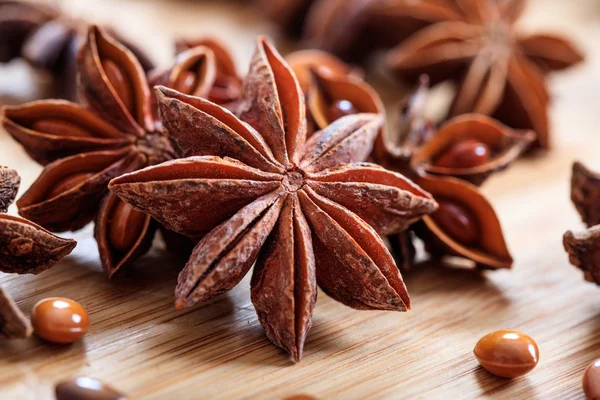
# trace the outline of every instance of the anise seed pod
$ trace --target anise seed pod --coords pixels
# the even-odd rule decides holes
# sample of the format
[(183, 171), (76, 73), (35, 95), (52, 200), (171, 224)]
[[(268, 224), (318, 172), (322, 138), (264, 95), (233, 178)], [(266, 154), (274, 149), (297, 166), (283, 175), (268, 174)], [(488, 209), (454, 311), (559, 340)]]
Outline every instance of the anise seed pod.
[(32, 327), (28, 318), (26, 318), (10, 296), (0, 287), (0, 341), (5, 340), (20, 339), (29, 337), (33, 331)]
[(10, 205), (14, 200), (17, 194), (20, 184), (20, 177), (16, 171), (12, 169), (6, 167), (0, 166), (0, 213), (5, 213)]
[(571, 199), (582, 219), (585, 224), (589, 227), (600, 224), (600, 174), (592, 172), (579, 162), (575, 162), (572, 168), (571, 191)]

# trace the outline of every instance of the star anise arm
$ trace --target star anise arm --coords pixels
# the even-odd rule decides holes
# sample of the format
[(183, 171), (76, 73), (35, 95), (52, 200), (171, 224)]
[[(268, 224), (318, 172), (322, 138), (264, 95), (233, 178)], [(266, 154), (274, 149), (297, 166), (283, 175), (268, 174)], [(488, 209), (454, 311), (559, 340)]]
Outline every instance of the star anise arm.
[(0, 213), (5, 213), (10, 205), (14, 200), (16, 196), (21, 182), (20, 177), (16, 171), (12, 169), (2, 166), (0, 166)]
[(281, 191), (273, 191), (244, 207), (226, 221), (214, 229), (201, 240), (193, 251), (187, 264), (180, 274), (176, 291), (176, 307), (180, 309), (194, 304), (200, 301), (206, 301), (221, 293), (228, 291), (236, 285), (246, 274), (256, 259), (263, 244), (271, 232), (277, 221), (285, 200)]
[(600, 224), (600, 174), (594, 172), (586, 168), (581, 162), (575, 162), (572, 167), (571, 188), (571, 200), (575, 206), (583, 222), (589, 227)]
[(26, 338), (30, 336), (33, 330), (28, 318), (26, 318), (10, 296), (0, 287), (0, 340), (6, 340)]
[(308, 221), (313, 233), (313, 243), (315, 254), (317, 281), (320, 287), (330, 296), (348, 306), (359, 309), (373, 309), (403, 311), (410, 309), (410, 300), (403, 281), (391, 255), (379, 235), (366, 223), (347, 209), (319, 195), (309, 188), (305, 187), (298, 192), (302, 210)]
[(162, 121), (179, 150), (182, 156), (203, 155), (213, 155), (234, 158), (256, 168), (272, 172), (283, 172), (283, 166), (274, 157), (263, 137), (252, 128), (238, 119), (228, 110), (201, 98), (185, 95), (173, 90), (163, 87), (157, 87), (156, 92)]
[(308, 139), (304, 147), (304, 154), (299, 166), (307, 172), (318, 171), (344, 163), (360, 162), (366, 160), (372, 150), (375, 139), (384, 122), (382, 115), (374, 114), (354, 114), (339, 119), (321, 131), (316, 133)]
[(276, 226), (268, 238), (257, 260), (251, 283), (251, 297), (260, 322), (270, 340), (290, 353), (296, 362), (301, 359), (305, 339), (312, 323), (312, 313), (317, 295), (315, 268), (315, 262), (310, 229), (301, 209), (296, 194), (289, 194), (283, 207)]
[(121, 176), (111, 181), (109, 188), (121, 198), (139, 210), (151, 215), (168, 229), (192, 237), (200, 237), (256, 199), (273, 191), (281, 184), (282, 175), (263, 172), (233, 159), (205, 156), (170, 161)]
[(2, 125), (11, 136), (21, 144), (32, 158), (43, 165), (62, 158), (89, 151), (109, 150), (126, 147), (133, 143), (134, 137), (121, 132), (91, 112), (74, 103), (58, 100), (41, 100), (17, 106), (7, 106), (2, 109)]
[(583, 271), (585, 279), (600, 285), (600, 226), (594, 226), (582, 232), (577, 232), (567, 231), (563, 237), (563, 245), (569, 256), (570, 263)]
[(80, 52), (78, 58), (82, 94), (85, 100), (92, 110), (115, 126), (119, 127), (124, 132), (141, 137), (154, 130), (154, 122), (152, 116), (152, 105), (151, 92), (143, 69), (134, 55), (127, 48), (105, 33), (98, 26), (91, 26), (88, 32), (87, 39)]
[(292, 70), (273, 46), (265, 38), (260, 38), (250, 66), (250, 70), (245, 80), (243, 91), (237, 110), (237, 115), (254, 128), (263, 136), (278, 162), (287, 167), (293, 162), (298, 163), (306, 137), (306, 121), (304, 96)]
[(431, 195), (400, 174), (388, 171), (374, 164), (346, 164), (308, 176), (308, 186), (317, 193), (347, 208), (364, 220), (380, 234), (393, 234), (404, 230), (410, 225), (426, 215), (430, 214), (436, 210), (437, 206)]
[(56, 161), (46, 166), (40, 175), (27, 191), (17, 202), (21, 215), (55, 232), (80, 229), (92, 220), (97, 211), (97, 205), (107, 192), (107, 184), (113, 178), (125, 172), (130, 170), (132, 164), (139, 164), (141, 156), (131, 146), (122, 149), (92, 152), (75, 155)]
[(528, 58), (544, 71), (556, 71), (565, 69), (584, 61), (584, 56), (582, 51), (577, 48), (574, 44), (560, 36), (547, 33), (540, 33), (529, 36), (518, 38), (518, 45), (527, 58)]

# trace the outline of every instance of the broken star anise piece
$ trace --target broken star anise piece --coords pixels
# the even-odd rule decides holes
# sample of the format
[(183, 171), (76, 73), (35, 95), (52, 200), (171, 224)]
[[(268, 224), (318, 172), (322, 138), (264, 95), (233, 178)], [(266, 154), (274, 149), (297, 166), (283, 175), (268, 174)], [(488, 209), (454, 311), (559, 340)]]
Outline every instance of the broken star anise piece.
[(76, 241), (55, 236), (43, 228), (23, 218), (8, 215), (4, 213), (13, 200), (19, 188), (20, 178), (16, 171), (5, 167), (0, 167), (0, 204), (4, 207), (0, 211), (0, 271), (5, 273), (32, 274), (38, 274), (50, 268), (59, 260), (70, 253), (76, 245)]
[[(82, 96), (88, 104), (88, 109), (66, 101), (54, 100), (39, 101), (15, 107), (6, 107), (3, 112), (3, 126), (26, 150), (38, 162), (47, 166), (39, 177), (17, 203), (21, 215), (53, 231), (78, 230), (94, 219), (96, 223), (95, 234), (103, 267), (110, 276), (145, 252), (151, 242), (156, 226), (149, 216), (142, 214), (108, 193), (107, 184), (113, 177), (177, 157), (168, 137), (155, 117), (153, 96), (142, 68), (133, 54), (97, 27), (92, 26), (79, 56), (79, 67)], [(182, 80), (180, 72), (185, 70), (185, 66), (176, 65), (162, 82), (171, 87)], [(210, 60), (202, 58), (197, 61), (210, 64)]]
[(405, 311), (410, 305), (405, 286), (391, 255), (377, 233), (397, 233), (437, 207), (429, 195), (403, 176), (372, 164), (356, 162), (367, 159), (384, 118), (376, 114), (357, 114), (341, 118), (306, 141), (306, 127), (304, 97), (292, 70), (265, 39), (259, 39), (238, 109), (241, 120), (221, 106), (159, 86), (157, 93), (163, 123), (186, 158), (170, 161), (113, 179), (110, 184), (111, 191), (138, 209), (151, 215), (168, 228), (191, 237), (203, 236), (180, 275), (176, 292), (176, 304), (179, 309), (209, 299), (234, 287), (256, 262), (251, 284), (251, 296), (260, 321), (270, 340), (290, 353), (295, 360), (300, 360), (317, 294), (317, 284), (331, 297), (353, 308)]
[(582, 61), (584, 56), (574, 45), (559, 36), (548, 34), (522, 36), (515, 31), (514, 24), (520, 15), (525, 2), (521, 0), (494, 1), (486, 0), (459, 2), (464, 17), (458, 21), (453, 17), (423, 29), (389, 52), (387, 62), (390, 68), (401, 76), (417, 78), (422, 73), (428, 74), (434, 83), (449, 79), (459, 82), (450, 113), (456, 115), (473, 112), (489, 115), (516, 129), (533, 129), (537, 135), (535, 147), (550, 148), (548, 116), (548, 106), (550, 98), (547, 87), (545, 73), (566, 68)]
[(583, 221), (589, 229), (581, 232), (566, 232), (563, 238), (564, 246), (569, 255), (569, 259), (572, 264), (583, 271), (586, 280), (600, 284), (600, 175), (589, 170), (579, 162), (573, 164), (571, 184), (571, 199)]
[(29, 320), (23, 314), (10, 296), (0, 287), (0, 341), (27, 338), (32, 334), (33, 330)]

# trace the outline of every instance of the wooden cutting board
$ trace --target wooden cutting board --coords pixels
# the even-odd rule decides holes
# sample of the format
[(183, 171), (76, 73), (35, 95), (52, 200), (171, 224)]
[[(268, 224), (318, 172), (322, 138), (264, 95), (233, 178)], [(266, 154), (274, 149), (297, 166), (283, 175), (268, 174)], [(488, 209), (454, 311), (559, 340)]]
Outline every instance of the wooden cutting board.
[[(550, 79), (555, 98), (551, 112), (555, 150), (517, 163), (506, 172), (494, 177), (484, 188), (501, 218), (509, 246), (516, 261), (513, 270), (481, 274), (465, 269), (423, 264), (405, 277), (415, 307), (408, 313), (368, 312), (351, 310), (320, 293), (302, 362), (295, 364), (265, 338), (249, 299), (249, 279), (211, 303), (176, 312), (173, 293), (177, 275), (185, 261), (157, 249), (139, 261), (133, 270), (113, 281), (107, 281), (101, 271), (91, 227), (70, 235), (80, 242), (74, 253), (53, 269), (38, 276), (0, 275), (0, 282), (27, 314), (38, 300), (51, 296), (66, 296), (80, 302), (88, 309), (93, 326), (84, 340), (69, 346), (51, 345), (35, 338), (0, 344), (0, 398), (51, 399), (53, 385), (59, 380), (84, 375), (104, 380), (133, 398), (230, 398), (279, 399), (302, 392), (322, 399), (406, 398), (529, 398), (552, 399), (582, 398), (581, 375), (588, 364), (600, 355), (600, 287), (584, 282), (580, 272), (569, 265), (561, 243), (564, 230), (583, 228), (569, 200), (570, 164), (577, 158), (600, 171), (600, 8), (595, 0), (532, 1), (522, 27), (526, 30), (542, 27), (569, 33), (588, 53), (588, 64)], [(124, 33), (156, 51), (156, 58), (166, 64), (170, 58), (170, 35), (218, 34), (232, 49), (243, 73), (247, 67), (257, 33), (273, 34), (272, 27), (243, 11), (240, 4), (181, 1), (121, 1), (85, 2), (72, 0), (63, 2), (67, 10), (121, 26)], [(531, 335), (539, 344), (541, 357), (538, 367), (525, 377), (511, 381), (492, 376), (479, 367), (471, 352), (480, 336), (497, 329), (518, 329)], [(5, 132), (0, 132), (0, 163), (18, 168), (23, 177), (22, 193), (41, 170)], [(0, 67), (0, 91), (4, 105), (34, 95), (23, 79), (29, 75), (23, 64)], [(400, 89), (387, 84), (386, 98)]]

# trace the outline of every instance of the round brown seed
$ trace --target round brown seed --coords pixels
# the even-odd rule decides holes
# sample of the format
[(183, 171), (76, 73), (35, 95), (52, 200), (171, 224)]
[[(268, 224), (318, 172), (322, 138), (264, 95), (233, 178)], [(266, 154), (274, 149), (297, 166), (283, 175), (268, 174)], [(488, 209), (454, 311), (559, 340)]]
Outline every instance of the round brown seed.
[(435, 159), (434, 164), (435, 166), (448, 168), (471, 168), (479, 166), (489, 161), (491, 153), (490, 148), (483, 142), (473, 139), (469, 139), (456, 143), (444, 151)]
[(87, 312), (80, 304), (70, 299), (58, 297), (54, 297), (39, 301), (33, 308), (31, 318), (35, 334), (40, 337), (48, 341), (56, 343), (71, 343), (76, 341), (83, 337), (87, 332), (90, 324)]
[(198, 84), (198, 76), (195, 72), (189, 71), (184, 71), (180, 73), (173, 84), (173, 89), (185, 94), (193, 94)]
[(328, 118), (330, 122), (336, 121), (338, 119), (342, 117), (358, 113), (358, 109), (355, 107), (353, 103), (348, 100), (338, 100), (331, 104), (328, 109)]
[(91, 173), (83, 172), (69, 175), (57, 182), (47, 194), (47, 199), (51, 199), (58, 196), (80, 184), (95, 174)]
[(597, 359), (588, 366), (584, 374), (583, 379), (583, 390), (587, 398), (591, 400), (596, 400), (600, 399), (600, 359)]
[(63, 381), (59, 383), (55, 386), (55, 395), (57, 400), (123, 400), (127, 398), (126, 397), (111, 387), (95, 379), (87, 377), (79, 377), (74, 379)]
[(119, 201), (112, 211), (112, 215), (109, 227), (109, 242), (112, 248), (122, 252), (130, 250), (138, 239), (142, 231), (146, 218), (145, 214), (132, 208), (129, 204)]
[(474, 354), (483, 368), (493, 374), (501, 377), (512, 378), (524, 375), (530, 371), (537, 365), (539, 358), (539, 350), (535, 341), (527, 335), (518, 331), (510, 330), (500, 330), (483, 336), (477, 343), (474, 349)]
[(106, 59), (101, 61), (102, 67), (111, 85), (129, 112), (133, 113), (134, 111), (133, 89), (127, 75), (113, 60)]
[(477, 220), (467, 208), (451, 200), (443, 199), (437, 199), (439, 207), (437, 211), (432, 214), (432, 218), (442, 231), (456, 241), (467, 246), (476, 243), (479, 239), (480, 232)]

